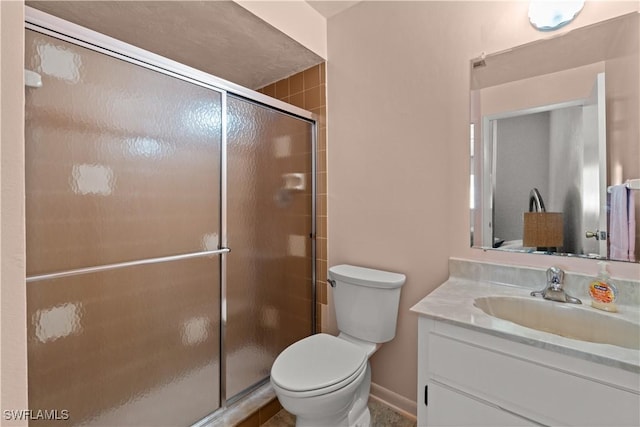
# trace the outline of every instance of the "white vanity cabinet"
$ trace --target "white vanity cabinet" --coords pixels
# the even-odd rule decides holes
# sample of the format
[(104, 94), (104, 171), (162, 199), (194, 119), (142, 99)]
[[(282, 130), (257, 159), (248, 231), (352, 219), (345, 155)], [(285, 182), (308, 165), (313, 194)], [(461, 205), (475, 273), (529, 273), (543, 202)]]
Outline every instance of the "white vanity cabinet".
[(624, 369), (613, 363), (609, 365), (590, 360), (583, 355), (548, 350), (542, 345), (509, 339), (471, 327), (462, 327), (452, 323), (421, 315), (419, 319), (418, 364), (418, 426), (514, 426), (559, 425), (588, 426), (640, 426), (640, 373), (633, 369)]

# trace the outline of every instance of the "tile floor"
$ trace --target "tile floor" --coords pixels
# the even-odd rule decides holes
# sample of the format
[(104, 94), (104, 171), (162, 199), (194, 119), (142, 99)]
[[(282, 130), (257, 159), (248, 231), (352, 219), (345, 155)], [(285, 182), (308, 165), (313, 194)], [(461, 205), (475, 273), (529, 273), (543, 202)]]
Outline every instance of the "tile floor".
[[(405, 417), (385, 405), (374, 400), (369, 400), (368, 404), (371, 414), (371, 427), (414, 427), (417, 425), (415, 421)], [(261, 426), (263, 427), (295, 427), (295, 417), (283, 409)]]

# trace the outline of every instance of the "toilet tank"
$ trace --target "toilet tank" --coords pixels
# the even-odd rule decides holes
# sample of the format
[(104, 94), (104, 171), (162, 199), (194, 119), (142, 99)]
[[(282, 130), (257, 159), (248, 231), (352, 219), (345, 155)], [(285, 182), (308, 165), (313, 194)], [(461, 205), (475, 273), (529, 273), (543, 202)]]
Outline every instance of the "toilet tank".
[(342, 332), (365, 341), (376, 343), (382, 343), (392, 340), (395, 335), (401, 287), (406, 282), (406, 275), (350, 265), (338, 265), (330, 268), (328, 274), (332, 286), (338, 329)]

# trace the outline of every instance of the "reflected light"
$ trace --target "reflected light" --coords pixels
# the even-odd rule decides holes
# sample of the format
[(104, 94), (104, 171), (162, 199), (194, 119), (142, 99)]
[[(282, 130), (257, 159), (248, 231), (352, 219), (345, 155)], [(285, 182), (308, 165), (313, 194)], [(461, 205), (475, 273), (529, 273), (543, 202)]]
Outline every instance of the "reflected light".
[(598, 189), (599, 185), (599, 165), (585, 165), (583, 168), (583, 189), (582, 193), (583, 201), (583, 212), (598, 215), (600, 211), (600, 196), (599, 191), (587, 191), (587, 189), (592, 188)]
[(79, 165), (74, 165), (72, 170), (71, 183), (72, 191), (77, 194), (85, 195), (92, 194), (106, 196), (111, 194), (115, 185), (115, 181), (113, 172), (111, 168), (101, 165), (81, 164)]
[(216, 233), (210, 233), (203, 235), (203, 236), (201, 241), (203, 250), (207, 251), (211, 250), (215, 250), (219, 249), (219, 243), (218, 234)]
[(157, 157), (161, 154), (162, 150), (162, 145), (157, 141), (151, 138), (145, 137), (139, 137), (135, 138), (132, 138), (125, 141), (128, 148), (129, 153), (135, 156), (150, 157)]
[(71, 83), (78, 83), (80, 80), (81, 57), (61, 47), (59, 47), (46, 43), (37, 46), (37, 53), (40, 64), (39, 71), (44, 74), (67, 81)]
[(216, 100), (211, 102), (205, 101), (197, 101), (190, 105), (191, 108), (186, 109), (183, 118), (184, 129), (192, 131), (194, 135), (198, 135), (211, 136), (211, 134), (220, 132), (222, 128), (222, 115), (220, 106), (220, 102)]
[(280, 322), (278, 309), (272, 306), (266, 306), (261, 309), (261, 316), (260, 325), (266, 328), (275, 330), (279, 329)]
[(614, 166), (613, 167), (611, 184), (615, 184), (624, 182), (623, 181), (623, 168), (620, 162), (616, 162)]
[(301, 257), (306, 257), (306, 240), (305, 236), (299, 235), (289, 235), (288, 255), (292, 256)]
[(285, 135), (274, 138), (273, 142), (274, 152), (274, 158), (285, 158), (291, 156), (291, 138), (289, 135)]
[(474, 179), (474, 174), (471, 174), (470, 177), (470, 208), (471, 210), (475, 209), (475, 198)]
[(187, 320), (183, 325), (182, 336), (182, 340), (183, 344), (188, 345), (194, 345), (199, 344), (207, 340), (208, 334), (208, 328), (209, 322), (206, 317), (197, 317)]
[(68, 303), (63, 305), (37, 311), (34, 316), (34, 321), (36, 329), (35, 333), (38, 340), (42, 343), (56, 340), (78, 332), (82, 330), (80, 322), (80, 309), (76, 304)]

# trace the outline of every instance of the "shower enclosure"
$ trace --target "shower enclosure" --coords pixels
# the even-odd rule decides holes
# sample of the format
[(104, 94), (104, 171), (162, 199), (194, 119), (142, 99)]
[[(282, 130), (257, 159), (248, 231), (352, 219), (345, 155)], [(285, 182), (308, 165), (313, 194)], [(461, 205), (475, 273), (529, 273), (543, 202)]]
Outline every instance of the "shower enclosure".
[(26, 205), (29, 409), (51, 411), (47, 415), (69, 425), (189, 425), (203, 419), (264, 382), (278, 353), (290, 344), (314, 332), (315, 236), (315, 123), (311, 114), (44, 14), (29, 13), (26, 27), (25, 68), (42, 75), (42, 88), (26, 88)]

